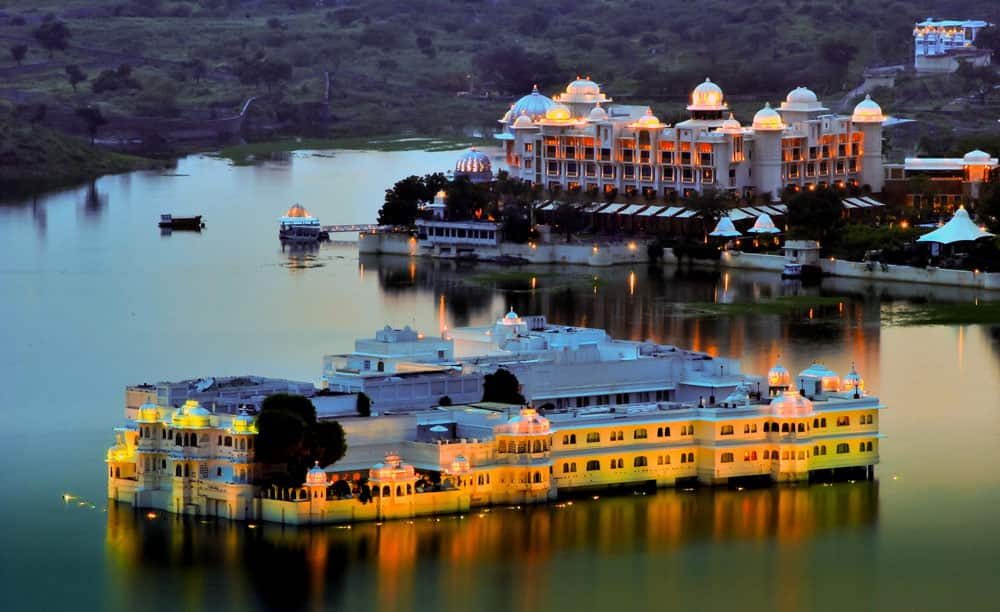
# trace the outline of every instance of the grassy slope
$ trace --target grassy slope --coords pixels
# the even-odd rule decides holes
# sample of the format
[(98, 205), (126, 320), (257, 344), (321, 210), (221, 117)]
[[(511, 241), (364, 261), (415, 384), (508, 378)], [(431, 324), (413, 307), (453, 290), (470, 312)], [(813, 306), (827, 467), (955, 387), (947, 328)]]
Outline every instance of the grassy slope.
[[(910, 2), (864, 2), (860, 0), (755, 0), (750, 2), (665, 0), (574, 0), (570, 2), (530, 3), (514, 0), (472, 2), (465, 0), (371, 0), (357, 5), (355, 19), (342, 19), (345, 9), (324, 7), (291, 12), (288, 2), (264, 1), (225, 15), (207, 13), (202, 7), (222, 3), (192, 0), (159, 2), (166, 12), (185, 6), (191, 17), (97, 17), (72, 10), (124, 4), (121, 0), (0, 0), (0, 6), (9, 13), (36, 17), (52, 9), (63, 16), (74, 33), (73, 47), (40, 71), (7, 79), (4, 85), (68, 107), (97, 102), (112, 112), (135, 113), (157, 107), (157, 99), (175, 95), (182, 114), (214, 107), (233, 113), (243, 98), (266, 91), (225, 77), (225, 66), (242, 53), (260, 50), (295, 64), (293, 80), (282, 90), (289, 100), (317, 100), (323, 92), (322, 71), (332, 70), (335, 89), (330, 111), (341, 120), (334, 129), (338, 135), (399, 133), (404, 130), (436, 134), (491, 129), (510, 98), (483, 100), (455, 97), (456, 83), (489, 84), (491, 76), (476, 68), (475, 58), (486, 50), (513, 46), (535, 53), (553, 53), (555, 65), (541, 74), (543, 89), (551, 93), (579, 73), (590, 73), (620, 100), (654, 102), (664, 118), (679, 110), (680, 97), (708, 73), (731, 95), (776, 100), (792, 85), (807, 84), (831, 100), (847, 85), (855, 85), (862, 66), (875, 62), (907, 62), (911, 46), (910, 29), (914, 20), (930, 14), (995, 18), (1000, 10), (972, 0), (914, 0)], [(144, 66), (136, 71), (151, 93), (93, 95), (85, 84), (74, 94), (62, 73), (66, 63), (80, 63), (92, 77), (114, 59), (97, 59), (79, 48), (117, 49), (129, 57), (143, 56), (180, 62), (196, 57), (206, 61), (212, 74), (205, 82), (178, 81), (179, 68)], [(830, 39), (846, 42), (858, 51), (845, 76), (820, 58), (820, 42)], [(30, 26), (0, 25), (0, 35), (30, 36)], [(416, 43), (418, 35), (432, 40), (434, 57), (422, 54)], [(48, 62), (44, 53), (33, 44), (28, 62)], [(14, 64), (6, 52), (0, 54), (0, 70)], [(364, 33), (376, 32), (375, 45), (364, 45)], [(277, 17), (282, 27), (270, 27), (267, 20)]]
[(76, 183), (91, 179), (104, 174), (124, 172), (139, 169), (162, 167), (165, 163), (111, 152), (91, 146), (84, 141), (41, 127), (33, 127), (16, 123), (6, 117), (0, 116), (0, 194), (9, 195), (28, 191), (37, 186), (51, 187)]

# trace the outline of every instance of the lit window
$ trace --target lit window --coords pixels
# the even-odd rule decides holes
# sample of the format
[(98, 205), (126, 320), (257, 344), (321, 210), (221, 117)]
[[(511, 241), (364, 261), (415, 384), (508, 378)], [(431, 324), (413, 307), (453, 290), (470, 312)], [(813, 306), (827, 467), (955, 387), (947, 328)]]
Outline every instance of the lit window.
[(598, 460), (592, 460), (587, 462), (586, 467), (586, 471), (596, 471), (600, 469), (600, 465)]
[(720, 459), (721, 463), (733, 463), (734, 459), (733, 453), (729, 452), (722, 453), (722, 454)]
[(644, 456), (638, 456), (634, 458), (633, 463), (634, 467), (647, 467), (647, 458)]

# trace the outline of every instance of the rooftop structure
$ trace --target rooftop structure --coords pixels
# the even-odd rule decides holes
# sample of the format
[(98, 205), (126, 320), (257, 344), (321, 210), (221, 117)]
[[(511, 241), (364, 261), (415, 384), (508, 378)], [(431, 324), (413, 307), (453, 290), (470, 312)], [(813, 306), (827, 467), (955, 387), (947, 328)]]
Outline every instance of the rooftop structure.
[(975, 39), (981, 30), (992, 24), (981, 20), (938, 20), (930, 18), (916, 24), (913, 31), (914, 43), (914, 67), (919, 72), (952, 72), (957, 69), (958, 62), (951, 58), (962, 56), (969, 58), (981, 58), (975, 62), (989, 64), (990, 52), (977, 52), (974, 46)]
[(242, 407), (256, 412), (265, 397), (278, 393), (296, 394), (311, 397), (315, 392), (315, 386), (310, 382), (252, 376), (211, 377), (170, 382), (165, 381), (154, 384), (133, 385), (126, 388), (126, 416), (134, 419), (141, 405), (146, 404), (178, 408), (193, 400), (214, 413), (238, 414)]
[(766, 102), (746, 128), (730, 112), (722, 87), (708, 79), (694, 87), (687, 109), (691, 117), (672, 126), (662, 123), (650, 107), (614, 104), (594, 81), (577, 79), (551, 101), (536, 90), (521, 100), (499, 121), (503, 129), (496, 137), (503, 142), (511, 175), (549, 188), (577, 189), (601, 192), (641, 193), (662, 196), (713, 188), (747, 196), (769, 193), (775, 200), (783, 187), (850, 183), (867, 186), (876, 193), (882, 189), (881, 132), (885, 117), (875, 101), (865, 99), (850, 117), (831, 114), (810, 89), (800, 86), (791, 91), (777, 109)]
[[(918, 207), (929, 205), (944, 211), (952, 210), (964, 205), (972, 205), (979, 196), (981, 186), (990, 180), (990, 173), (1000, 165), (998, 158), (980, 150), (973, 150), (961, 157), (945, 158), (923, 158), (915, 157), (905, 158), (904, 164), (886, 164), (885, 169), (886, 194), (910, 206)], [(926, 183), (927, 193), (921, 187)], [(913, 179), (927, 179), (922, 181)]]

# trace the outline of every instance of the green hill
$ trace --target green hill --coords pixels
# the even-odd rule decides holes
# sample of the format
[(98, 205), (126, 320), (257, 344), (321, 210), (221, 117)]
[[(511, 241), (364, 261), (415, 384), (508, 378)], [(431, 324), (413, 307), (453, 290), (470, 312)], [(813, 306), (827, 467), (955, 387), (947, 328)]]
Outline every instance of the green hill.
[[(744, 113), (739, 100), (776, 100), (795, 85), (807, 85), (830, 100), (859, 83), (862, 69), (870, 64), (910, 63), (912, 23), (927, 16), (1000, 19), (1000, 4), (969, 0), (866, 1), (862, 0), (661, 0), (552, 0), (544, 3), (515, 0), (373, 0), (351, 4), (329, 0), (9, 0), (0, 3), (0, 42), (30, 46), (22, 67), (5, 50), (0, 57), (1, 94), (66, 108), (98, 103), (108, 114), (205, 116), (231, 114), (252, 94), (262, 98), (254, 110), (257, 122), (309, 126), (323, 101), (325, 70), (332, 74), (330, 105), (334, 135), (490, 131), (513, 97), (527, 92), (533, 82), (551, 94), (577, 75), (590, 75), (618, 100), (656, 103), (661, 117), (669, 119), (693, 86), (710, 74)], [(50, 57), (31, 35), (48, 11), (66, 23), (72, 35), (67, 49)], [(128, 62), (141, 89), (100, 74)], [(67, 78), (66, 64), (78, 64), (87, 77), (75, 93)]]

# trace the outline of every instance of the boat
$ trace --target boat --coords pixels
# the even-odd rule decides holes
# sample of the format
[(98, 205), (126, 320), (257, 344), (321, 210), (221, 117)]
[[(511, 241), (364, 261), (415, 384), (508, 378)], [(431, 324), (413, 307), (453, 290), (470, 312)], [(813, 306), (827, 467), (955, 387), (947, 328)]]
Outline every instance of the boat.
[(294, 204), (279, 220), (279, 239), (284, 242), (317, 242), (328, 238), (328, 234), (321, 229), (320, 221), (299, 204)]
[(159, 223), (158, 224), (160, 228), (175, 230), (187, 230), (200, 231), (204, 226), (201, 215), (190, 217), (175, 217), (170, 214), (161, 214)]

